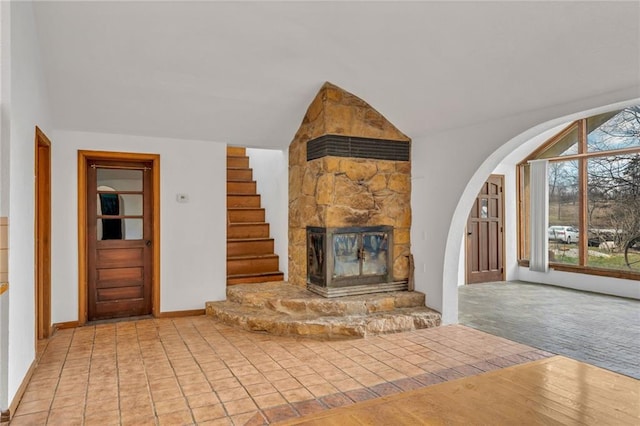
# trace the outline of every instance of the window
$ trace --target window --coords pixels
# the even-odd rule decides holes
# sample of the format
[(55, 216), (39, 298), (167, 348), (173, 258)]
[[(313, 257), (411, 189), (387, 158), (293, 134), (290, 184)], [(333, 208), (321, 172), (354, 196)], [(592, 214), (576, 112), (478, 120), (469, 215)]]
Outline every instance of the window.
[(629, 256), (638, 256), (627, 249), (629, 242), (640, 235), (640, 105), (575, 121), (518, 165), (519, 230), (519, 260), (525, 262), (529, 261), (530, 229), (529, 211), (531, 207), (530, 188), (530, 168), (529, 161), (543, 159), (548, 160), (548, 218), (549, 262), (552, 268), (557, 269), (640, 279), (640, 263), (630, 265)]

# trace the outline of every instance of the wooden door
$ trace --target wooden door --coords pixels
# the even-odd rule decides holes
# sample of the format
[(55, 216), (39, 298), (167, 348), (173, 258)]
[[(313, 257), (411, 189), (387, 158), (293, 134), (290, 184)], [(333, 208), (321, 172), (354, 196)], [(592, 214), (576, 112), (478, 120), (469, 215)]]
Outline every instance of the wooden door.
[(51, 196), (51, 184), (50, 180), (51, 174), (51, 143), (44, 133), (36, 126), (35, 176), (35, 244), (36, 316), (37, 339), (45, 339), (50, 336), (51, 328)]
[(88, 283), (88, 320), (94, 320), (143, 315), (152, 313), (152, 220), (152, 162), (130, 162), (99, 159), (89, 161), (87, 165), (87, 233), (88, 263), (87, 267)]
[(503, 207), (504, 200), (503, 187), (504, 176), (492, 175), (483, 186), (475, 202), (468, 219), (467, 226), (467, 240), (466, 244), (467, 260), (467, 284), (504, 280), (503, 255), (504, 238)]

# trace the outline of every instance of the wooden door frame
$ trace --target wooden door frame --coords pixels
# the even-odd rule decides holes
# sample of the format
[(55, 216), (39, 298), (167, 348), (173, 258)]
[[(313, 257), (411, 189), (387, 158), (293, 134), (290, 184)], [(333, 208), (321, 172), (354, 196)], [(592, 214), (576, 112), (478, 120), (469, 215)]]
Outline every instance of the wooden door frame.
[(87, 169), (89, 160), (107, 160), (139, 162), (152, 162), (152, 186), (151, 190), (152, 198), (152, 269), (151, 286), (152, 314), (157, 318), (160, 314), (160, 182), (160, 156), (156, 154), (130, 153), (117, 152), (78, 150), (78, 253), (79, 257), (78, 264), (78, 301), (79, 305), (78, 320), (79, 325), (86, 324), (88, 315), (88, 299), (87, 295), (88, 281), (88, 272), (87, 268), (88, 256), (87, 231), (86, 225), (87, 221)]
[(36, 339), (47, 339), (51, 334), (51, 221), (51, 142), (43, 132), (36, 125), (35, 130), (35, 155), (34, 159), (35, 181), (35, 198), (34, 231), (35, 237), (35, 269)]
[[(492, 178), (496, 178), (500, 179), (502, 189), (501, 196), (501, 210), (500, 212), (502, 220), (503, 231), (501, 234), (502, 243), (501, 260), (502, 267), (501, 276), (501, 281), (504, 281), (506, 276), (505, 267), (506, 252), (505, 247), (506, 235), (505, 228), (505, 175), (501, 174), (490, 174), (484, 182), (483, 185), (487, 183)], [(465, 227), (465, 285), (469, 285), (469, 278), (470, 270), (469, 266), (470, 246), (468, 242), (466, 224)], [(466, 222), (467, 225), (469, 222), (469, 217), (471, 214), (471, 209)], [(476, 200), (480, 194), (479, 192), (474, 200)]]

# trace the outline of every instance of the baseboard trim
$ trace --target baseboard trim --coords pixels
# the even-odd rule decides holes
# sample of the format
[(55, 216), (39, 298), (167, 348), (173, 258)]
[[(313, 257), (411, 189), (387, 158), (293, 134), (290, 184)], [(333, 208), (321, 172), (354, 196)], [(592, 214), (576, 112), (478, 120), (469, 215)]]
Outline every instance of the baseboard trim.
[(194, 310), (172, 311), (165, 312), (161, 312), (155, 316), (158, 318), (173, 318), (193, 316), (199, 316), (205, 314), (205, 309), (196, 309)]
[(32, 377), (35, 370), (36, 364), (36, 360), (33, 360), (15, 395), (10, 404), (8, 410), (2, 413), (2, 422), (7, 416), (9, 421), (14, 415), (21, 400)]
[(59, 330), (75, 328), (79, 327), (80, 325), (79, 321), (67, 321), (69, 322), (65, 322), (57, 323), (53, 324), (52, 328), (55, 332), (55, 330)]

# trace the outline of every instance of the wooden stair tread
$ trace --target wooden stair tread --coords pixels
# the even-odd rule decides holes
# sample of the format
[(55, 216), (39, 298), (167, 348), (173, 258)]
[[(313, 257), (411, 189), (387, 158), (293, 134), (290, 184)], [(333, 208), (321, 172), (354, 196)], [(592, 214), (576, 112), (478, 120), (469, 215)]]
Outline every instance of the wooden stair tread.
[(253, 181), (253, 170), (250, 168), (227, 168), (227, 184), (229, 181), (248, 182)]
[(283, 277), (282, 275), (278, 277), (276, 276), (262, 279), (258, 278), (240, 278), (236, 279), (230, 278), (227, 281), (227, 286), (232, 287), (236, 285), (248, 284), (249, 283), (258, 284), (262, 284), (272, 282), (283, 281)]
[(274, 252), (275, 242), (273, 238), (266, 237), (246, 236), (243, 238), (238, 238), (234, 236), (227, 239), (227, 260), (236, 256), (263, 255), (272, 255), (277, 256)]
[(236, 223), (259, 222), (265, 222), (266, 217), (266, 213), (264, 208), (258, 207), (252, 207), (248, 206), (236, 207), (229, 206), (227, 209), (227, 215), (228, 223)]
[(227, 146), (227, 155), (246, 155), (246, 149), (245, 147), (235, 146)]
[(272, 272), (252, 273), (247, 273), (239, 274), (229, 275), (229, 277), (250, 277), (268, 275), (274, 275), (283, 274), (282, 272), (278, 271), (274, 271)]
[(242, 226), (249, 225), (247, 226), (264, 225), (268, 225), (268, 223), (266, 222), (232, 222), (227, 225), (229, 226)]
[(260, 259), (267, 259), (278, 258), (279, 256), (275, 254), (248, 254), (246, 255), (239, 255), (229, 256), (228, 255), (227, 260), (239, 260)]
[(227, 207), (250, 207), (259, 208), (261, 205), (261, 198), (259, 194), (251, 195), (253, 194), (227, 194)]
[(264, 283), (273, 282), (279, 282), (284, 280), (284, 273), (274, 273), (272, 274), (263, 274), (247, 275), (247, 274), (240, 276), (229, 275), (227, 278), (227, 286), (231, 287), (232, 286), (246, 284), (250, 283), (259, 284), (263, 285)]

